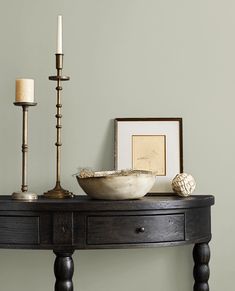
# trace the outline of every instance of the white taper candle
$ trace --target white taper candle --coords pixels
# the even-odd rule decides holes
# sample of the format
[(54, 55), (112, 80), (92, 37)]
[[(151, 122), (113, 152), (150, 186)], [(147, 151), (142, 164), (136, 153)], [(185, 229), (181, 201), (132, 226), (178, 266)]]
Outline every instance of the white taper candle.
[(59, 54), (62, 54), (62, 16), (60, 15), (58, 15), (58, 19), (57, 34), (57, 52), (55, 53)]

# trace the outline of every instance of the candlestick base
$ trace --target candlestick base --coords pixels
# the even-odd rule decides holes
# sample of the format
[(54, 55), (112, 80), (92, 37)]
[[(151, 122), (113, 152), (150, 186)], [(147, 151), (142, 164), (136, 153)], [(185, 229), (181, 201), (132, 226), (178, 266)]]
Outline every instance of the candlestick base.
[(28, 201), (37, 200), (38, 198), (37, 194), (29, 192), (14, 192), (11, 197), (14, 200), (26, 200)]
[(73, 193), (67, 190), (63, 189), (60, 185), (61, 184), (56, 184), (55, 188), (52, 189), (47, 192), (44, 193), (44, 196), (47, 198), (53, 199), (57, 199), (72, 198), (74, 196)]

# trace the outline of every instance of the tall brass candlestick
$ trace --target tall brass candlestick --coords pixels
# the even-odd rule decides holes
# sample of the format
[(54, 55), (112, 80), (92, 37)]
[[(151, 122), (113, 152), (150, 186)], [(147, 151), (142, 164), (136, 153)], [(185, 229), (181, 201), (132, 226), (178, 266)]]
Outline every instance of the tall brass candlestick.
[(33, 200), (37, 199), (37, 194), (30, 192), (28, 192), (27, 169), (28, 161), (28, 109), (30, 106), (34, 106), (38, 104), (37, 103), (31, 102), (15, 102), (14, 105), (18, 106), (22, 106), (23, 114), (23, 124), (22, 145), (22, 181), (21, 192), (14, 192), (12, 195), (12, 199), (21, 200)]
[(54, 188), (45, 193), (44, 194), (45, 197), (58, 199), (69, 198), (73, 197), (73, 195), (70, 191), (66, 190), (61, 187), (61, 145), (62, 147), (61, 138), (61, 131), (62, 127), (61, 122), (62, 115), (61, 114), (61, 108), (62, 106), (61, 101), (62, 81), (68, 81), (70, 78), (67, 76), (62, 76), (63, 60), (63, 54), (56, 54), (56, 63), (57, 75), (55, 76), (51, 76), (50, 75), (49, 80), (56, 81), (57, 83), (57, 88), (56, 86), (57, 94), (57, 102), (56, 106), (57, 110), (55, 116), (57, 120), (56, 128), (57, 134), (57, 139), (55, 144), (56, 146), (56, 184)]

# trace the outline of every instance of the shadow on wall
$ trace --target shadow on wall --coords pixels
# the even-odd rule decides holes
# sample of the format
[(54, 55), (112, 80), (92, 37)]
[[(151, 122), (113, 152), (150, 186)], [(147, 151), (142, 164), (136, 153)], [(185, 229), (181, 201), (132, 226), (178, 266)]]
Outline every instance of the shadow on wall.
[(96, 168), (96, 170), (113, 170), (114, 168), (114, 119), (110, 119), (112, 120), (109, 120), (103, 139), (100, 145), (100, 149), (97, 153), (97, 160), (95, 164)]

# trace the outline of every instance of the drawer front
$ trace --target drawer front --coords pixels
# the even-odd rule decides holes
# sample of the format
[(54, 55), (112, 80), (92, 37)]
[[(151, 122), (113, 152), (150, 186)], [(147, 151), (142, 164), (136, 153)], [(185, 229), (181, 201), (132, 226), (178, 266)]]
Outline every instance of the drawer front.
[(39, 217), (33, 216), (0, 216), (0, 244), (39, 244), (40, 239), (39, 236)]
[(152, 243), (184, 240), (184, 214), (173, 214), (169, 215), (136, 216), (91, 216), (87, 218), (87, 244), (90, 245), (115, 244), (129, 244), (148, 243)]

